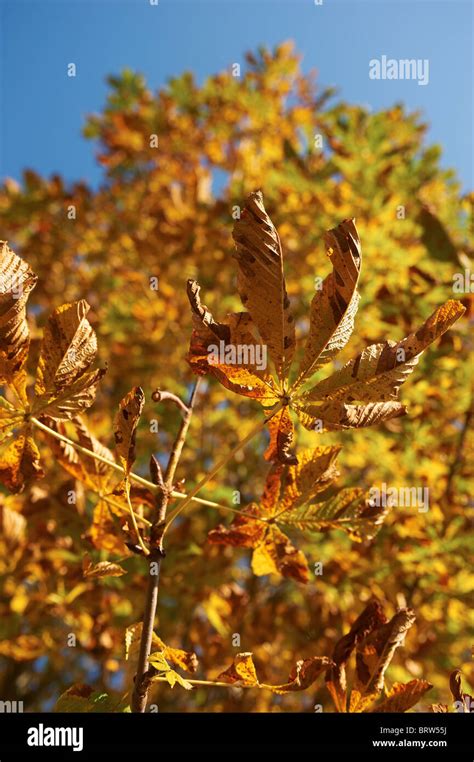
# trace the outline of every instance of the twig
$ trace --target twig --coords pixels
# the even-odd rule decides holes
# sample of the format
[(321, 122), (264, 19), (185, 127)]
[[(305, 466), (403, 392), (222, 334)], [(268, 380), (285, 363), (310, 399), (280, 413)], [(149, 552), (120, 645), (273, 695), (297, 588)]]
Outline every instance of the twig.
[(136, 713), (143, 713), (146, 709), (149, 687), (149, 683), (145, 678), (148, 668), (148, 661), (151, 651), (153, 634), (158, 600), (159, 582), (162, 561), (165, 555), (163, 547), (163, 529), (168, 504), (171, 495), (174, 477), (184, 444), (189, 426), (196, 397), (199, 380), (198, 378), (194, 385), (186, 412), (175, 439), (170, 455), (165, 473), (164, 488), (162, 487), (156, 498), (156, 509), (150, 535), (152, 549), (149, 559), (149, 575), (138, 662), (134, 689), (132, 697), (132, 711)]

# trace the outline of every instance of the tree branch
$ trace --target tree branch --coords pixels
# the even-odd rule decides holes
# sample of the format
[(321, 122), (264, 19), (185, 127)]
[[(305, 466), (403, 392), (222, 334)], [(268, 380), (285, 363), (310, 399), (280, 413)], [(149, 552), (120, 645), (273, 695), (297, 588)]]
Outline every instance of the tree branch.
[(148, 660), (150, 656), (158, 599), (161, 564), (165, 554), (163, 547), (163, 529), (168, 504), (172, 491), (174, 477), (186, 438), (195, 402), (199, 379), (197, 379), (194, 385), (188, 405), (173, 445), (168, 462), (165, 474), (165, 481), (156, 497), (156, 507), (155, 514), (151, 529), (150, 540), (152, 546), (148, 569), (149, 575), (138, 662), (131, 707), (133, 713), (145, 713), (148, 696), (149, 684), (145, 677), (148, 669)]

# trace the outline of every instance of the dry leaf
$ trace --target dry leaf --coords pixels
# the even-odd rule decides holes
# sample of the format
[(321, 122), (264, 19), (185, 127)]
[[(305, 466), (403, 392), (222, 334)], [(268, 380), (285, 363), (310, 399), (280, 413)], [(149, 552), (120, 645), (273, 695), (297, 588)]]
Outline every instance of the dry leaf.
[(119, 410), (114, 421), (114, 435), (117, 452), (120, 461), (127, 474), (129, 473), (135, 460), (136, 429), (142, 412), (145, 400), (143, 390), (139, 387), (135, 387), (120, 401)]
[(63, 305), (54, 311), (45, 327), (39, 360), (35, 388), (35, 400), (33, 406), (33, 415), (46, 414), (52, 418), (71, 419), (92, 405), (95, 397), (98, 382), (105, 373), (104, 369), (87, 372), (95, 359), (97, 351), (97, 343), (95, 334), (86, 317), (89, 307), (85, 300)]

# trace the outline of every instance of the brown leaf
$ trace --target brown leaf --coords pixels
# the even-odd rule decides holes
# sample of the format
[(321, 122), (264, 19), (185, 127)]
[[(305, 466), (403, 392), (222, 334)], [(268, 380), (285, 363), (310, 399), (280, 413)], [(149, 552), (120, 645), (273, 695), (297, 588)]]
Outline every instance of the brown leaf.
[(424, 350), (434, 341), (447, 331), (461, 316), (466, 310), (459, 301), (449, 300), (435, 311), (418, 330), (399, 342), (388, 341), (369, 346), (330, 377), (315, 385), (305, 397), (306, 401), (329, 400), (336, 400), (343, 403), (351, 403), (358, 401), (365, 403), (373, 402), (379, 403), (397, 399), (400, 386), (412, 372)]
[(15, 254), (4, 241), (0, 241), (0, 384), (7, 384), (13, 387), (22, 403), (26, 403), (26, 373), (25, 366), (29, 349), (29, 332), (26, 314), (26, 304), (30, 293), (37, 283), (37, 276), (32, 272), (27, 263)]
[(433, 687), (428, 681), (415, 679), (405, 684), (398, 683), (394, 683), (383, 702), (371, 710), (374, 712), (382, 712), (386, 713), (391, 712), (405, 712), (417, 704), (421, 697), (429, 690)]
[(330, 361), (347, 343), (352, 333), (359, 300), (359, 296), (356, 290), (361, 266), (361, 250), (359, 237), (354, 220), (345, 220), (337, 227), (327, 232), (325, 238), (326, 248), (334, 270), (325, 280), (321, 290), (315, 292), (310, 309), (310, 327), (303, 357), (300, 364), (295, 388), (306, 381), (321, 367)]
[(193, 370), (199, 374), (211, 374), (226, 388), (241, 395), (256, 399), (264, 406), (271, 406), (278, 402), (272, 379), (265, 368), (258, 368), (265, 357), (264, 348), (255, 335), (252, 320), (247, 312), (228, 314), (223, 323), (217, 323), (207, 308), (199, 301), (200, 285), (195, 281), (188, 281), (188, 295), (193, 312), (193, 330), (187, 359)]
[(364, 695), (377, 691), (382, 691), (384, 684), (384, 674), (393, 657), (395, 650), (403, 644), (408, 629), (414, 624), (415, 616), (413, 609), (402, 608), (398, 611), (390, 621), (371, 632), (357, 645), (356, 663), (357, 673), (357, 679), (355, 687)]
[(258, 191), (250, 194), (240, 218), (234, 225), (233, 235), (236, 246), (235, 257), (238, 264), (238, 289), (243, 305), (249, 312), (263, 340), (267, 345), (280, 381), (284, 379), (288, 371), (295, 349), (295, 327), (286, 290), (283, 268), (283, 255), (278, 232), (264, 209), (262, 192)]
[(117, 452), (119, 459), (127, 474), (129, 473), (135, 460), (136, 429), (142, 412), (145, 400), (143, 390), (139, 387), (134, 387), (122, 400), (119, 405), (119, 410), (115, 418), (114, 427), (114, 435)]
[(98, 382), (105, 373), (104, 369), (88, 372), (89, 368), (95, 359), (97, 351), (96, 336), (86, 317), (89, 307), (85, 300), (63, 305), (54, 311), (45, 327), (39, 360), (35, 388), (35, 399), (32, 410), (35, 415), (45, 414), (53, 418), (62, 419), (70, 419), (91, 406), (94, 401)]
[(331, 658), (323, 657), (312, 657), (307, 659), (298, 661), (290, 673), (287, 683), (275, 686), (262, 684), (262, 687), (268, 688), (274, 693), (281, 695), (292, 692), (305, 690), (312, 685), (323, 672), (327, 671), (332, 664)]
[(288, 407), (284, 406), (271, 418), (268, 424), (268, 428), (270, 436), (270, 441), (264, 456), (267, 461), (277, 461), (284, 464), (295, 464), (299, 461), (291, 448), (294, 437), (294, 429), (289, 412)]

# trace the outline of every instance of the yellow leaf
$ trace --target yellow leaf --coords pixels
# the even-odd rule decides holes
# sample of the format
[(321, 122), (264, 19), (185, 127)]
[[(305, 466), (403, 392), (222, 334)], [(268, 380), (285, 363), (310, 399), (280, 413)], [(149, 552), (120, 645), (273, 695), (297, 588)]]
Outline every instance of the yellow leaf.
[(145, 400), (143, 390), (139, 387), (134, 387), (122, 400), (119, 405), (119, 409), (114, 421), (114, 435), (117, 452), (119, 459), (127, 474), (129, 473), (135, 460), (136, 429), (142, 412)]
[(17, 256), (8, 246), (6, 242), (0, 241), (1, 248), (0, 257), (0, 384), (7, 384), (13, 386), (22, 404), (27, 402), (25, 386), (26, 382), (25, 365), (29, 348), (29, 332), (26, 314), (26, 304), (30, 293), (36, 284), (37, 278), (26, 262)]
[(21, 492), (28, 481), (41, 478), (45, 475), (40, 466), (40, 453), (31, 434), (30, 426), (25, 426), (15, 432), (11, 438), (0, 444), (0, 482), (13, 492)]
[(54, 311), (45, 327), (35, 386), (36, 397), (33, 407), (33, 414), (45, 414), (58, 419), (69, 419), (91, 406), (95, 398), (97, 384), (105, 372), (103, 369), (87, 372), (97, 354), (97, 343), (95, 334), (86, 317), (89, 307), (85, 300), (63, 305)]
[(127, 572), (118, 564), (107, 561), (103, 561), (95, 564), (92, 563), (90, 558), (87, 553), (83, 560), (83, 576), (86, 578), (103, 578), (112, 576), (115, 577), (124, 575)]
[(252, 657), (252, 652), (238, 653), (234, 656), (232, 664), (224, 672), (220, 673), (216, 679), (219, 682), (224, 682), (238, 686), (258, 686), (259, 683)]

